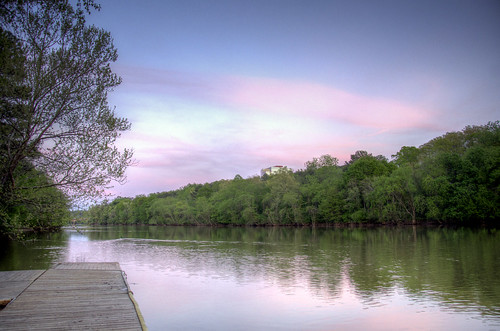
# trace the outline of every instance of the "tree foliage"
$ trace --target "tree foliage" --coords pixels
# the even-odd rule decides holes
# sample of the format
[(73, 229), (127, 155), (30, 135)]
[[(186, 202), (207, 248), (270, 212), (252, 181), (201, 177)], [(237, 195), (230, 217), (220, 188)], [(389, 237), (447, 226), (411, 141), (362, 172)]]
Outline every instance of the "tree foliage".
[[(22, 192), (28, 190), (41, 192), (51, 188), (56, 188), (72, 199), (95, 197), (100, 196), (112, 181), (124, 182), (124, 171), (131, 162), (131, 150), (120, 150), (113, 145), (122, 132), (131, 128), (127, 119), (117, 117), (107, 102), (107, 94), (122, 81), (112, 70), (110, 66), (118, 57), (109, 32), (86, 24), (85, 15), (100, 7), (92, 0), (79, 1), (75, 7), (65, 0), (20, 0), (4, 2), (0, 8), (2, 18), (1, 31), (1, 115), (0, 122), (2, 134), (0, 143), (1, 153), (0, 174), (3, 215), (3, 223), (9, 206), (29, 203)], [(47, 178), (43, 181), (24, 181), (20, 179), (32, 173), (21, 171), (27, 166), (32, 168)]]
[(233, 179), (204, 184), (191, 184), (178, 190), (137, 197), (131, 201), (150, 199), (150, 205), (141, 204), (143, 218), (137, 217), (132, 220), (118, 217), (100, 216), (103, 210), (109, 215), (119, 215), (116, 211), (123, 199), (95, 206), (89, 210), (90, 222), (104, 224), (132, 223), (143, 224), (201, 224), (210, 225), (223, 224), (246, 225), (307, 225), (362, 222), (381, 223), (456, 222), (493, 222), (500, 218), (499, 204), (500, 163), (500, 138), (499, 121), (482, 126), (470, 126), (459, 132), (450, 132), (419, 147), (403, 146), (390, 163), (384, 156), (375, 156), (365, 151), (357, 151), (345, 165), (339, 167), (336, 157), (322, 156), (305, 163), (305, 168), (295, 172), (287, 170), (269, 176), (244, 178), (238, 175)]

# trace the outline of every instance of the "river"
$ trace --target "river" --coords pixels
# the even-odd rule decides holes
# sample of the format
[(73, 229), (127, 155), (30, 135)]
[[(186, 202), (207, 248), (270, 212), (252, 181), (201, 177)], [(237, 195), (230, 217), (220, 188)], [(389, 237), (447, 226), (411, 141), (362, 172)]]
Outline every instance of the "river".
[(111, 227), (87, 227), (38, 236), (24, 242), (2, 241), (0, 245), (0, 270), (45, 269), (58, 262), (119, 262), (126, 274), (149, 330), (445, 330), (485, 330), (500, 329), (500, 231), (489, 229), (402, 227), (348, 228), (243, 228), (115, 226)]

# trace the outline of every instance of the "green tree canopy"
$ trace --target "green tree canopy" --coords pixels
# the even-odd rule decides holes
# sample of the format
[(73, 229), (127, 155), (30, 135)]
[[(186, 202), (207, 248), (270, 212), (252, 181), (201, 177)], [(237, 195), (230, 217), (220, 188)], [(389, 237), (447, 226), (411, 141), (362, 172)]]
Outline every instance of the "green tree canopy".
[[(133, 219), (136, 223), (155, 224), (307, 225), (368, 222), (379, 223), (460, 222), (496, 222), (500, 217), (500, 169), (500, 126), (498, 121), (481, 126), (470, 126), (459, 132), (448, 133), (419, 147), (403, 147), (394, 155), (392, 163), (381, 155), (375, 156), (365, 151), (358, 151), (351, 156), (351, 160), (341, 167), (337, 165), (337, 159), (328, 155), (305, 162), (305, 169), (294, 172), (286, 168), (275, 174), (243, 179), (239, 174), (232, 180), (225, 180), (204, 184), (192, 184), (175, 191), (152, 194), (146, 205), (144, 196), (135, 197), (130, 204), (130, 214), (143, 216)], [(121, 200), (114, 204), (105, 204), (91, 208), (91, 221), (97, 223), (127, 223), (127, 218), (117, 213)]]
[[(117, 51), (113, 44), (110, 33), (94, 26), (86, 25), (85, 15), (90, 13), (91, 9), (98, 10), (99, 6), (92, 0), (78, 1), (75, 7), (65, 0), (19, 0), (5, 2), (0, 6), (1, 24), (1, 55), (2, 67), (0, 83), (2, 114), (0, 120), (2, 133), (0, 144), (1, 152), (0, 175), (3, 210), (9, 209), (4, 203), (24, 203), (16, 200), (23, 190), (34, 190), (55, 187), (74, 199), (100, 196), (112, 181), (123, 182), (125, 178), (125, 169), (132, 161), (132, 153), (129, 149), (120, 150), (113, 144), (122, 132), (130, 128), (130, 123), (124, 118), (117, 117), (107, 102), (108, 93), (121, 82), (120, 77), (113, 73), (110, 66), (117, 58)], [(39, 172), (47, 176), (48, 180), (28, 184), (18, 179), (25, 164), (31, 164)]]

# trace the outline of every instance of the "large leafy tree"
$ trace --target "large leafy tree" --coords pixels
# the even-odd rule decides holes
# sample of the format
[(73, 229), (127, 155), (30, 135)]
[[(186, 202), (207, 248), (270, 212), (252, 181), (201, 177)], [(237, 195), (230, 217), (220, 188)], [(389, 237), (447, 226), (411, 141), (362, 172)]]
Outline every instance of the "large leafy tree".
[(265, 182), (269, 192), (263, 197), (264, 213), (267, 217), (269, 224), (277, 225), (302, 224), (303, 222), (300, 207), (300, 185), (291, 170), (285, 168), (276, 174), (271, 175), (269, 179)]
[[(132, 153), (129, 149), (120, 150), (113, 144), (122, 132), (131, 128), (128, 120), (116, 116), (114, 110), (107, 103), (108, 93), (121, 82), (120, 77), (113, 73), (110, 66), (117, 58), (117, 51), (113, 44), (110, 33), (94, 26), (86, 26), (85, 17), (92, 10), (101, 9), (93, 0), (82, 0), (73, 6), (66, 0), (10, 0), (0, 5), (2, 66), (0, 86), (1, 92), (1, 155), (0, 174), (2, 201), (14, 201), (24, 189), (34, 190), (56, 187), (72, 198), (98, 197), (112, 181), (125, 181), (125, 169), (131, 163)], [(48, 178), (27, 186), (17, 178), (23, 175), (23, 167), (35, 167), (37, 173)]]

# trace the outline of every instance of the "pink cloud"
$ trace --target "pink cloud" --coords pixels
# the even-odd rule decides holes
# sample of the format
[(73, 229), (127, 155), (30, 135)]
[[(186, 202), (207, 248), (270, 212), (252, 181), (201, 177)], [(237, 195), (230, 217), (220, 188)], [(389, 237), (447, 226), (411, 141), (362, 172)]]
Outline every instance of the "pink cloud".
[(295, 81), (266, 78), (208, 75), (128, 67), (118, 67), (118, 72), (123, 76), (129, 87), (150, 94), (158, 94), (164, 97), (171, 97), (182, 98), (221, 107), (230, 107), (234, 111), (248, 111), (282, 115), (292, 115), (334, 121), (376, 129), (380, 132), (391, 130), (418, 128), (436, 130), (435, 119), (435, 111), (396, 100), (361, 95), (345, 91), (328, 85), (305, 81)]
[(236, 78), (231, 92), (228, 97), (230, 102), (239, 107), (267, 112), (293, 114), (309, 117), (321, 118), (329, 120), (335, 120), (380, 130), (386, 130), (410, 128), (423, 128), (434, 127), (431, 123), (433, 119), (432, 114), (429, 110), (410, 105), (394, 100), (357, 95), (329, 86), (310, 82), (288, 81), (264, 78)]
[(395, 137), (407, 132), (432, 131), (432, 113), (426, 109), (392, 100), (362, 96), (317, 83), (260, 78), (217, 76), (125, 67), (120, 67), (116, 69), (125, 82), (113, 96), (112, 102), (132, 120), (132, 131), (125, 134), (119, 142), (120, 146), (134, 149), (138, 164), (127, 172), (129, 182), (124, 186), (116, 186), (112, 192), (123, 197), (177, 189), (189, 183), (201, 183), (233, 178), (237, 174), (248, 177), (258, 174), (261, 168), (278, 164), (297, 170), (303, 168), (305, 162), (324, 154), (330, 154), (339, 158), (342, 164), (357, 150), (363, 149), (376, 154), (391, 155), (403, 145)]

